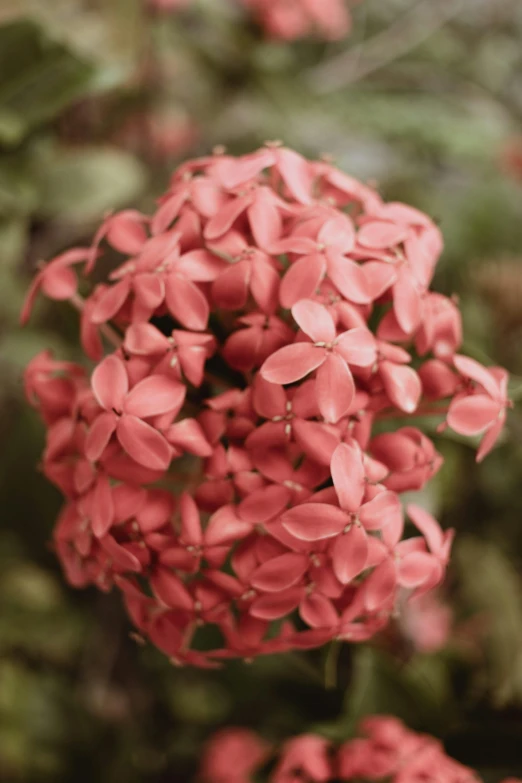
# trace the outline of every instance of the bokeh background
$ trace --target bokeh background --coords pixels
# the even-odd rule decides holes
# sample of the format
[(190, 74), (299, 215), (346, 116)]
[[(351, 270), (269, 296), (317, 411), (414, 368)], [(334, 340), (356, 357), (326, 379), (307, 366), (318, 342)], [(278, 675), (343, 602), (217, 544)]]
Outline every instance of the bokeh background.
[(447, 244), (434, 287), (458, 297), (464, 314), (467, 353), (484, 362), (504, 364), (512, 374), (512, 398), (522, 397), (522, 2), (513, 0), (363, 0), (352, 7), (353, 31), (346, 40), (273, 41), (235, 0), (193, 0), (183, 9), (160, 9), (141, 0), (0, 0), (0, 780), (63, 783), (185, 783), (191, 779), (204, 738), (225, 724), (252, 726), (273, 740), (313, 728), (339, 740), (350, 736), (359, 715), (387, 711), (443, 738), (449, 753), (478, 769), (488, 782), (522, 771), (522, 408), (514, 406), (504, 439), (484, 464), (476, 466), (472, 450), (454, 437), (434, 435), (447, 463), (422, 500), (458, 535), (447, 585), (422, 617), (404, 613), (386, 634), (367, 645), (233, 663), (216, 672), (175, 669), (158, 651), (136, 643), (117, 596), (74, 591), (65, 585), (48, 541), (60, 499), (37, 471), (44, 431), (22, 397), (21, 374), (27, 359), (48, 346), (64, 357), (77, 358), (75, 322), (66, 305), (40, 306), (23, 332), (18, 326), (18, 311), (30, 277), (39, 262), (74, 244), (88, 242), (105, 211), (129, 205), (149, 209), (178, 162), (221, 145), (238, 154), (277, 138), (308, 156), (331, 155), (342, 169), (377, 186), (386, 198), (404, 200), (428, 212), (441, 225)]

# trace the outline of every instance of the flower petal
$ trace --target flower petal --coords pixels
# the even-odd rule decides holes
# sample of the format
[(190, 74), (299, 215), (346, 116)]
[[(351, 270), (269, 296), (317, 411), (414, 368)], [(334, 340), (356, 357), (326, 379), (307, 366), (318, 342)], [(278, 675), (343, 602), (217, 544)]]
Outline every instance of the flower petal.
[(328, 268), (328, 277), (342, 295), (350, 302), (357, 304), (367, 304), (372, 301), (372, 297), (370, 287), (364, 269), (354, 261), (345, 257), (341, 253), (334, 250), (327, 250)]
[(122, 447), (133, 460), (139, 464), (154, 470), (166, 470), (170, 464), (172, 451), (170, 446), (162, 434), (140, 419), (134, 416), (126, 414), (119, 419), (117, 427), (117, 435)]
[(266, 594), (254, 600), (249, 610), (250, 614), (258, 619), (273, 620), (283, 617), (287, 615), (297, 608), (304, 594), (304, 589), (300, 587), (292, 587), (284, 591), (278, 593)]
[(128, 328), (125, 335), (124, 346), (127, 351), (132, 354), (150, 356), (164, 353), (169, 349), (170, 345), (168, 338), (159, 331), (156, 327), (149, 323), (139, 323), (137, 324), (131, 324)]
[(398, 408), (408, 413), (412, 413), (416, 410), (422, 390), (421, 382), (417, 373), (410, 367), (393, 363), (389, 361), (383, 361), (380, 365), (380, 373), (386, 393), (392, 403)]
[(187, 388), (181, 383), (172, 378), (162, 375), (150, 375), (135, 385), (127, 395), (122, 408), (127, 413), (142, 418), (158, 415), (174, 411), (178, 412), (183, 404)]
[(390, 491), (385, 491), (379, 493), (371, 500), (363, 505), (359, 512), (359, 517), (364, 527), (368, 530), (372, 530), (381, 529), (392, 522), (396, 521), (397, 517), (401, 518), (402, 508), (398, 495), (394, 492)]
[(434, 569), (434, 565), (437, 569), (437, 565), (432, 555), (426, 552), (417, 551), (409, 553), (400, 559), (397, 565), (397, 570), (398, 580), (401, 585), (408, 588), (412, 588), (422, 584), (431, 578)]
[(360, 367), (369, 367), (376, 361), (376, 344), (375, 339), (369, 329), (362, 327), (356, 327), (343, 333), (337, 338), (335, 346), (335, 351), (340, 354), (347, 363)]
[(343, 584), (348, 584), (365, 569), (368, 557), (368, 537), (363, 528), (358, 525), (354, 524), (349, 531), (337, 537), (334, 542), (331, 551), (333, 571), (338, 580)]
[(84, 446), (85, 454), (88, 460), (95, 463), (101, 456), (109, 442), (116, 428), (117, 422), (117, 418), (115, 414), (111, 412), (106, 412), (99, 415), (92, 423), (86, 437)]
[(498, 416), (500, 411), (500, 407), (498, 402), (487, 395), (480, 394), (470, 396), (454, 400), (450, 405), (447, 416), (447, 424), (455, 431), (462, 435), (469, 436), (475, 435), (482, 432), (495, 421)]
[(336, 334), (336, 330), (334, 322), (326, 307), (310, 299), (302, 299), (294, 304), (291, 309), (293, 318), (297, 323), (302, 331), (310, 337), (315, 342), (320, 342), (331, 343), (335, 338)]
[(321, 413), (327, 422), (336, 423), (348, 412), (355, 395), (355, 386), (352, 374), (343, 359), (335, 353), (328, 353), (324, 362), (317, 371), (316, 378), (316, 393), (318, 405)]
[(279, 299), (282, 307), (286, 308), (290, 308), (301, 299), (311, 297), (319, 287), (326, 270), (326, 264), (323, 254), (316, 253), (304, 257), (292, 264), (284, 276), (281, 282), (279, 294)]
[(332, 602), (325, 596), (320, 593), (313, 592), (302, 600), (299, 606), (299, 613), (304, 622), (313, 628), (335, 628), (339, 622), (339, 617)]
[(331, 462), (331, 475), (341, 508), (350, 512), (354, 512), (358, 510), (361, 504), (365, 489), (365, 472), (361, 451), (356, 447), (341, 442), (334, 451)]
[(250, 580), (253, 588), (266, 592), (279, 592), (288, 588), (300, 581), (306, 572), (310, 563), (309, 558), (304, 554), (290, 552), (273, 558), (260, 565), (253, 573)]
[(380, 609), (384, 609), (393, 595), (397, 584), (397, 578), (395, 566), (391, 559), (387, 558), (378, 566), (375, 569), (365, 582), (363, 587), (364, 597), (364, 604), (369, 611), (374, 612)]
[(114, 355), (110, 355), (103, 359), (95, 369), (91, 377), (91, 385), (96, 399), (101, 407), (108, 411), (114, 410), (121, 411), (124, 399), (128, 391), (128, 377), (124, 362), (118, 357)]
[(244, 538), (250, 534), (252, 530), (252, 525), (248, 522), (239, 518), (234, 507), (230, 505), (224, 505), (211, 516), (205, 531), (204, 537), (206, 545), (211, 546), (216, 546), (231, 545), (235, 542)]
[(281, 384), (292, 383), (304, 377), (323, 363), (325, 359), (325, 353), (323, 349), (315, 347), (312, 343), (299, 342), (283, 347), (271, 355), (263, 364), (260, 369), (260, 373), (264, 379), (272, 383)]
[(316, 541), (333, 537), (339, 534), (349, 522), (347, 514), (335, 506), (319, 503), (304, 503), (285, 512), (281, 518), (282, 525), (287, 531), (300, 540), (305, 541)]
[(200, 331), (206, 328), (209, 315), (209, 305), (205, 296), (195, 283), (174, 274), (169, 274), (166, 280), (165, 289), (167, 307), (172, 315), (185, 327), (189, 330)]

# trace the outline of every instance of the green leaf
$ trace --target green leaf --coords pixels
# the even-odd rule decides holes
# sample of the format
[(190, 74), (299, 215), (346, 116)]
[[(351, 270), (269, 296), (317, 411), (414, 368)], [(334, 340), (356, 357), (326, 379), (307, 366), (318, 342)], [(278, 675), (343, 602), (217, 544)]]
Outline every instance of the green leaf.
[(91, 66), (76, 56), (61, 43), (51, 40), (38, 25), (28, 20), (7, 23), (0, 27), (0, 143), (6, 146), (16, 144), (28, 133), (36, 127), (52, 119), (69, 104), (87, 91), (93, 71)]
[(497, 707), (513, 702), (522, 703), (522, 600), (519, 575), (508, 557), (491, 541), (482, 541), (469, 537), (460, 538), (453, 557), (458, 568), (463, 598), (469, 609), (479, 616), (486, 629), (482, 645), (485, 655), (485, 664), (477, 674), (476, 685), (480, 691), (489, 690)]
[(143, 190), (145, 183), (145, 170), (136, 158), (129, 154), (119, 150), (108, 148), (85, 147), (79, 150), (65, 151), (58, 149), (47, 157), (38, 173), (38, 179), (40, 194), (40, 211), (43, 216), (75, 221), (81, 221), (98, 218), (106, 211), (130, 203)]
[(438, 656), (414, 656), (408, 663), (401, 664), (381, 650), (365, 645), (357, 648), (354, 653), (351, 684), (345, 695), (343, 714), (335, 723), (317, 725), (314, 729), (336, 741), (341, 741), (353, 735), (361, 719), (368, 715), (379, 714), (391, 714), (405, 721), (408, 725), (433, 730), (444, 725), (451, 707), (447, 669), (444, 660)]

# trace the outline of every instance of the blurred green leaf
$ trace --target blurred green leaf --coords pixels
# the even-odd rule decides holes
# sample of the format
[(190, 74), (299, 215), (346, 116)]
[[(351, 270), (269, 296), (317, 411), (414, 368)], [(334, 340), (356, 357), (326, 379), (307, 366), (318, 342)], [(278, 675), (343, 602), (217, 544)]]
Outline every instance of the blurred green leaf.
[(458, 571), (464, 600), (467, 605), (478, 617), (483, 627), (483, 646), (486, 667), (477, 671), (476, 684), (479, 689), (491, 692), (494, 702), (499, 706), (514, 702), (522, 703), (522, 601), (520, 577), (514, 565), (494, 542), (481, 540), (469, 536), (458, 540), (454, 556)]
[(50, 39), (38, 25), (29, 20), (22, 20), (8, 23), (0, 27), (0, 144), (11, 145), (18, 143), (24, 135), (37, 126), (55, 117), (63, 108), (86, 92), (93, 72), (92, 66), (81, 60), (60, 43)]
[(145, 169), (132, 154), (113, 148), (86, 147), (76, 150), (67, 150), (57, 149), (43, 158), (41, 167), (35, 174), (38, 179), (40, 194), (40, 205), (39, 212), (47, 217), (60, 218), (61, 220), (82, 221), (101, 217), (105, 211), (127, 204), (135, 200), (143, 189), (146, 181)]

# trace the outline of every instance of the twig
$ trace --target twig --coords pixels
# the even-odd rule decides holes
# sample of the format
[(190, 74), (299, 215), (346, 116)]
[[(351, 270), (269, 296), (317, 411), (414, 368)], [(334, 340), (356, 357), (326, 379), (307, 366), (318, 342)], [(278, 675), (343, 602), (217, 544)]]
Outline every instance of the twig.
[(309, 84), (317, 93), (327, 93), (351, 84), (380, 69), (418, 46), (459, 13), (464, 4), (464, 0), (421, 0), (386, 29), (347, 52), (342, 53), (331, 60), (310, 70), (306, 77)]

